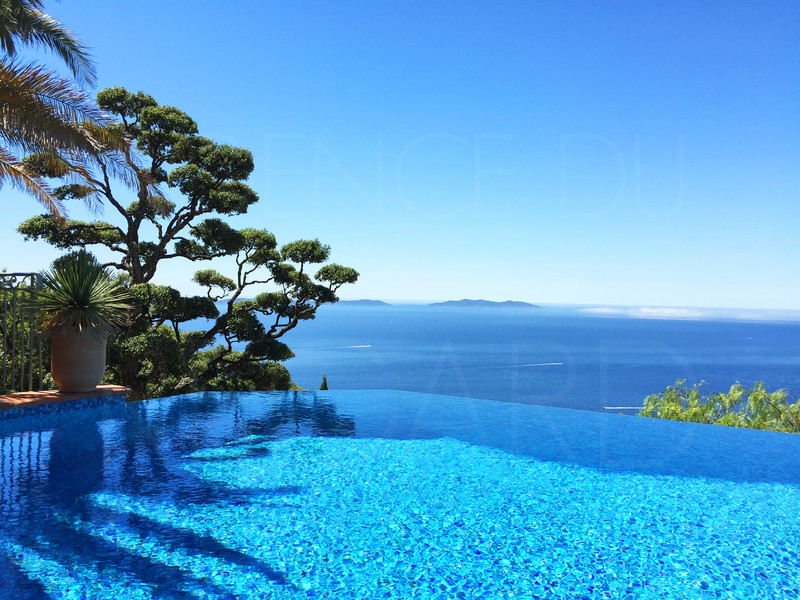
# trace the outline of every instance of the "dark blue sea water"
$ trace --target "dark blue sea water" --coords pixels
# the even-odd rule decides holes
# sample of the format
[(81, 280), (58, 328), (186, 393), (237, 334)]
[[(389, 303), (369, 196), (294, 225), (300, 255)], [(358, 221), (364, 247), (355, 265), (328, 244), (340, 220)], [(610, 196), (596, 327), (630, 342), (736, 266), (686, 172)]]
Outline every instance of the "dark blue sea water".
[(540, 309), (458, 308), (400, 305), (379, 307), (338, 305), (321, 308), (315, 321), (304, 323), (284, 337), (297, 356), (286, 363), (297, 383), (308, 389), (318, 389), (324, 372), (331, 389), (395, 389), (601, 411), (608, 406), (640, 406), (644, 398), (683, 378), (689, 383), (705, 381), (707, 391), (726, 391), (736, 380), (747, 386), (762, 380), (769, 389), (788, 388), (793, 398), (800, 394), (800, 323), (721, 319), (707, 320), (651, 319), (592, 315), (574, 309), (545, 307)]

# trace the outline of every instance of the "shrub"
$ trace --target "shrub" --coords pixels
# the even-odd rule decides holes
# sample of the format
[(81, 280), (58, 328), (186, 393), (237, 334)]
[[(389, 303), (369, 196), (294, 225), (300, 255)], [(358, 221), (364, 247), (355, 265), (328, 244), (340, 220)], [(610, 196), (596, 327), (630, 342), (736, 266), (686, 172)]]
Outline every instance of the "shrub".
[(678, 380), (674, 385), (670, 385), (662, 392), (648, 396), (638, 416), (775, 431), (796, 433), (800, 433), (800, 402), (790, 403), (788, 399), (788, 392), (783, 388), (769, 394), (762, 382), (756, 382), (753, 388), (746, 388), (737, 382), (725, 393), (701, 394), (703, 383), (690, 387), (685, 385), (685, 380)]

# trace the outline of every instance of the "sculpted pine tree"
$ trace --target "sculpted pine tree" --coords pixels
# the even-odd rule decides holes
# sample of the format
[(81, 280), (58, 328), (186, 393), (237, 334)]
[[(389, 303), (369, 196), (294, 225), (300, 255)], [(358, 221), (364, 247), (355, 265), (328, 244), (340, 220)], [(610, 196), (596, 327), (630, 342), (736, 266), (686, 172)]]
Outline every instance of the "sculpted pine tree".
[[(153, 97), (116, 87), (98, 93), (98, 104), (119, 120), (106, 128), (109, 138), (127, 137), (130, 148), (119, 150), (108, 146), (103, 154), (88, 157), (80, 164), (50, 155), (29, 157), (27, 165), (46, 177), (62, 178), (69, 182), (53, 190), (60, 200), (79, 199), (102, 202), (115, 214), (114, 221), (60, 222), (46, 214), (23, 222), (18, 229), (27, 239), (42, 240), (64, 250), (102, 246), (118, 257), (104, 264), (122, 271), (140, 305), (140, 314), (131, 329), (117, 339), (109, 363), (112, 380), (130, 387), (144, 397), (211, 389), (286, 389), (292, 384), (287, 370), (277, 362), (293, 357), (292, 351), (278, 339), (304, 320), (313, 319), (320, 305), (337, 301), (336, 291), (344, 284), (356, 282), (358, 274), (354, 269), (334, 264), (323, 265), (312, 278), (308, 270), (329, 260), (330, 248), (316, 240), (301, 240), (278, 247), (275, 236), (264, 229), (234, 229), (221, 217), (244, 214), (259, 198), (244, 182), (253, 170), (253, 155), (245, 149), (219, 144), (198, 135), (196, 123), (181, 110), (157, 104)], [(186, 297), (171, 287), (151, 283), (163, 261), (184, 260), (200, 263), (222, 257), (232, 258), (236, 266), (230, 277), (208, 268), (196, 272), (193, 280), (208, 290), (205, 296)], [(207, 319), (212, 325), (200, 331), (185, 331), (182, 324), (195, 319)], [(135, 193), (136, 199), (126, 204), (112, 182), (122, 182), (125, 194)], [(243, 299), (259, 289), (268, 289), (249, 299)], [(182, 202), (169, 200), (178, 191)]]

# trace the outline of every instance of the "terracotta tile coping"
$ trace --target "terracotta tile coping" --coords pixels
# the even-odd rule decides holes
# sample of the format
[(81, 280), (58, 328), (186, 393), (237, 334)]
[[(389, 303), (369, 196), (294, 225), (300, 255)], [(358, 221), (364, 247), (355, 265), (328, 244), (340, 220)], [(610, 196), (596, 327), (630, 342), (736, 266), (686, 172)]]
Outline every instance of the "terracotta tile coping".
[(100, 384), (94, 391), (86, 392), (62, 393), (55, 390), (43, 391), (34, 391), (20, 392), (4, 395), (0, 395), (0, 410), (19, 407), (36, 406), (74, 400), (106, 396), (126, 395), (131, 389), (118, 385)]

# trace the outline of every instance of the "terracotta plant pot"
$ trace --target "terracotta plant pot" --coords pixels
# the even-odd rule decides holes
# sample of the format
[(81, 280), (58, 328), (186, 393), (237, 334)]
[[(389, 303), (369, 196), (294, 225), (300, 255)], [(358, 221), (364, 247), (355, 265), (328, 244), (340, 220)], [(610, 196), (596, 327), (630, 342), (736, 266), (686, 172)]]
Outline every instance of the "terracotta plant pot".
[(104, 375), (106, 363), (106, 334), (99, 336), (88, 331), (80, 332), (73, 330), (51, 334), (51, 375), (60, 392), (85, 392), (94, 391)]

